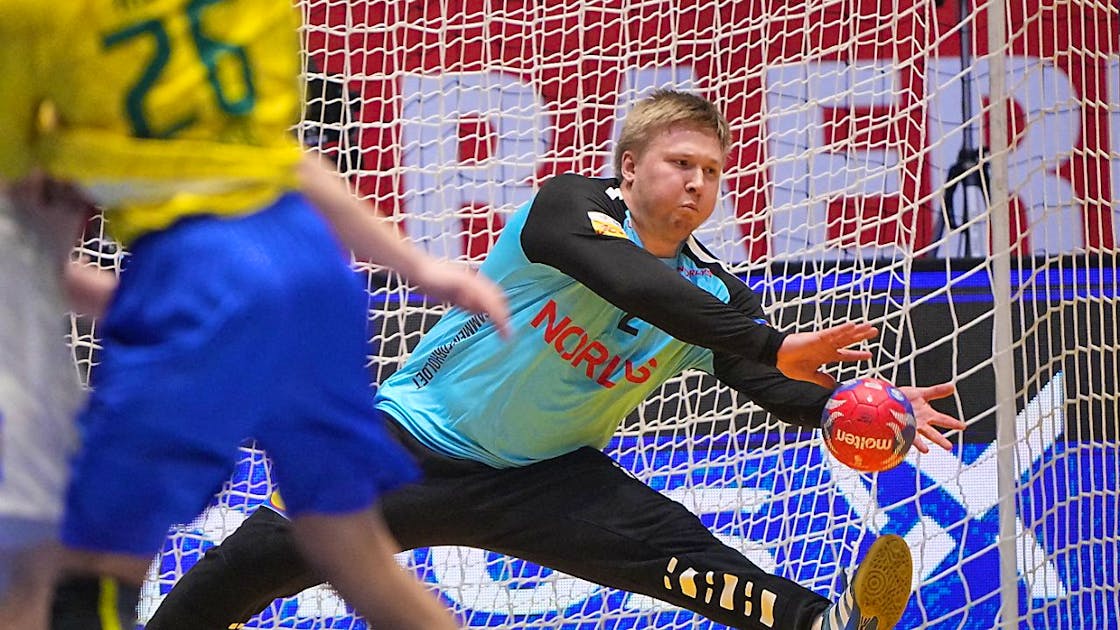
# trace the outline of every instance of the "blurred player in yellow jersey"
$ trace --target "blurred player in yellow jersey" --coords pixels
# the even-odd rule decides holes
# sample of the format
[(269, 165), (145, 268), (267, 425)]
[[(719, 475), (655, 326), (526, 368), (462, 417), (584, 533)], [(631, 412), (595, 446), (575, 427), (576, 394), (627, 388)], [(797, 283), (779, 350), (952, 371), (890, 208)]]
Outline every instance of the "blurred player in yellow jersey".
[[(333, 172), (302, 154), (288, 133), (297, 116), (300, 91), (298, 17), (289, 0), (0, 0), (0, 175), (10, 187), (49, 190), (53, 182), (74, 182), (105, 210), (111, 231), (131, 252), (101, 324), (103, 350), (88, 404), (78, 417), (82, 445), (72, 462), (61, 532), (67, 572), (55, 596), (52, 621), (54, 629), (130, 627), (144, 572), (171, 524), (192, 519), (230, 471), (239, 441), (254, 436), (270, 453), (294, 526), (310, 561), (378, 628), (449, 628), (451, 616), (392, 562), (395, 547), (375, 507), (379, 495), (419, 474), (408, 456), (385, 435), (368, 387), (365, 294), (348, 265), (347, 247), (363, 258), (396, 269), (430, 295), (491, 316), (488, 324), (506, 329), (506, 302), (497, 288), (474, 274), (437, 262), (408, 245), (356, 200)], [(347, 465), (357, 457), (381, 462), (374, 472)]]

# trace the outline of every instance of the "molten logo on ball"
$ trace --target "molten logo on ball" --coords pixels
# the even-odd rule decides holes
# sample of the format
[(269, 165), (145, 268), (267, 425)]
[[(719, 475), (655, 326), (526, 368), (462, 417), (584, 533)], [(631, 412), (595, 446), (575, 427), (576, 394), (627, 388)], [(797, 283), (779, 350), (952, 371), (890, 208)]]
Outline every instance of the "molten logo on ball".
[(888, 382), (879, 379), (863, 378), (841, 384), (834, 392), (826, 404), (822, 419), (822, 427), (826, 447), (842, 463), (857, 470), (869, 472), (886, 471), (902, 461), (913, 442), (916, 432), (916, 422), (911, 404), (902, 392)]

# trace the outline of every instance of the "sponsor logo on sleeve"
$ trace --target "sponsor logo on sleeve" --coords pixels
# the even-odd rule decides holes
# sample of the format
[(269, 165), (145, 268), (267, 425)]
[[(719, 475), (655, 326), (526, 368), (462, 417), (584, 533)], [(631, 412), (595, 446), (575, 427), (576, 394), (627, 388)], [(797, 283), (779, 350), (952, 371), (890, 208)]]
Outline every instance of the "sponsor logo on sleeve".
[(594, 230), (597, 234), (607, 236), (626, 239), (627, 235), (618, 221), (606, 214), (590, 210), (587, 214)]

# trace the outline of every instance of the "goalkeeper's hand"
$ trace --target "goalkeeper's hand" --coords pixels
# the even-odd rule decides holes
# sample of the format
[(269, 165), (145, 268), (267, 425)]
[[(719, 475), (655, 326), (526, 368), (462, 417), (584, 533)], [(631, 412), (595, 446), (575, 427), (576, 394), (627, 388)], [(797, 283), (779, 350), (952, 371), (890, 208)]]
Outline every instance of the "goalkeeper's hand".
[(829, 389), (835, 388), (836, 382), (833, 377), (821, 371), (822, 366), (832, 363), (865, 360), (871, 358), (871, 352), (847, 348), (856, 343), (870, 339), (878, 335), (878, 330), (870, 324), (845, 323), (841, 325), (814, 332), (792, 334), (786, 337), (778, 351), (776, 367), (789, 378), (812, 382)]
[(955, 386), (949, 382), (925, 387), (899, 387), (899, 389), (909, 400), (913, 409), (917, 425), (918, 434), (914, 440), (914, 447), (923, 453), (930, 452), (926, 440), (946, 450), (951, 450), (952, 444), (938, 429), (938, 427), (951, 430), (964, 430), (967, 426), (963, 421), (938, 411), (930, 405), (929, 401), (948, 397), (955, 393)]

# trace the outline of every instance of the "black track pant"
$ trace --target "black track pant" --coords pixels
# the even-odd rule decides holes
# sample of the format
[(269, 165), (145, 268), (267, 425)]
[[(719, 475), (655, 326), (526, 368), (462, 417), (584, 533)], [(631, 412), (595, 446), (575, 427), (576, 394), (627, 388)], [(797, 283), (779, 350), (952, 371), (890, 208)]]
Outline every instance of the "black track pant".
[[(427, 478), (383, 497), (382, 508), (389, 527), (404, 549), (436, 545), (461, 545), (491, 550), (520, 558), (594, 582), (664, 600), (731, 627), (759, 629), (806, 629), (830, 603), (824, 598), (788, 580), (764, 572), (738, 552), (717, 540), (694, 514), (630, 476), (604, 453), (588, 448), (525, 467), (502, 470), (437, 455), (394, 426), (398, 438), (419, 460)], [(231, 623), (243, 622), (278, 597), (289, 596), (324, 581), (299, 556), (288, 521), (268, 509), (259, 509), (221, 545), (209, 551), (175, 586), (147, 626), (148, 630), (226, 630)]]

